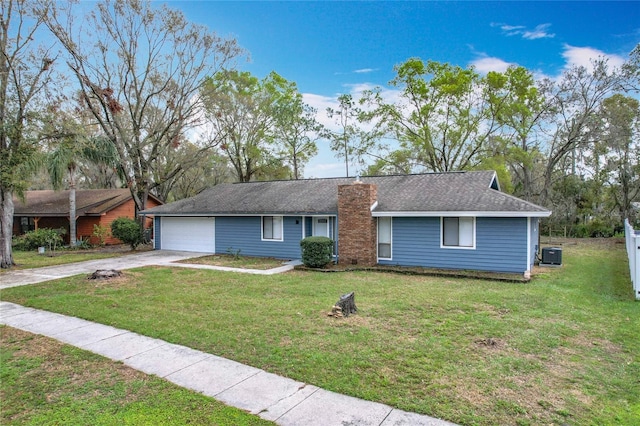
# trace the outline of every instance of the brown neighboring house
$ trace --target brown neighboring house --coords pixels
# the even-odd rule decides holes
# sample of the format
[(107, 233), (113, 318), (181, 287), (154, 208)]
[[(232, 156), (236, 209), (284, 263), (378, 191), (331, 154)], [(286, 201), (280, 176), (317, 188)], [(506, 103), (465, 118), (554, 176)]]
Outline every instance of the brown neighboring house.
[[(77, 241), (84, 240), (92, 244), (99, 244), (98, 238), (92, 235), (94, 231), (94, 225), (101, 225), (110, 230), (111, 222), (119, 217), (136, 218), (136, 213), (135, 203), (129, 189), (98, 189), (96, 190), (76, 190), (76, 225)], [(39, 190), (26, 192), (24, 201), (15, 197), (14, 202), (15, 209), (14, 213), (13, 236), (21, 235), (28, 231), (43, 228), (66, 229), (65, 241), (69, 243), (69, 191)], [(153, 196), (149, 196), (148, 203), (149, 208), (161, 205), (162, 202)], [(110, 236), (105, 240), (106, 244), (121, 244), (120, 240)], [(152, 227), (152, 222), (149, 218), (145, 223), (145, 228)]]

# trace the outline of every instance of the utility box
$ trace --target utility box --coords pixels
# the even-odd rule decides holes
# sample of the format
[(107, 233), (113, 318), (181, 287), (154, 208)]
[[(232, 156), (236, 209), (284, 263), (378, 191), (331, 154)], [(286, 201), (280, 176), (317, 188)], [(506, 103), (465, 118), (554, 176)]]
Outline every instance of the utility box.
[(542, 261), (539, 265), (549, 265), (558, 266), (562, 265), (562, 248), (556, 247), (548, 247), (546, 248), (542, 248)]

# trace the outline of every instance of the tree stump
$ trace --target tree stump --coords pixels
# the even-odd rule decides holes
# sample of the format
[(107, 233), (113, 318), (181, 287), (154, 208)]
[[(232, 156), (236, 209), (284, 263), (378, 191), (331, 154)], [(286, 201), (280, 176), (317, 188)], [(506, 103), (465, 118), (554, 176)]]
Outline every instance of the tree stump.
[(357, 308), (355, 304), (355, 296), (354, 292), (350, 292), (352, 293), (345, 294), (341, 296), (332, 309), (330, 316), (341, 317), (348, 317), (349, 315), (357, 312)]
[(108, 279), (117, 277), (121, 277), (122, 272), (117, 270), (112, 269), (108, 270), (97, 270), (93, 273), (88, 276), (87, 279)]

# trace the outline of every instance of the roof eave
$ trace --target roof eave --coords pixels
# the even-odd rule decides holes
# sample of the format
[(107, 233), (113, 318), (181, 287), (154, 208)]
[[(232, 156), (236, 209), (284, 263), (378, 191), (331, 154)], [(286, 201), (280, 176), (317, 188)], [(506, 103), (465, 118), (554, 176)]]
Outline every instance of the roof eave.
[(184, 212), (180, 213), (169, 213), (146, 211), (146, 210), (138, 213), (139, 216), (185, 217), (245, 217), (268, 216), (337, 216), (337, 212), (259, 212), (243, 213), (227, 212), (223, 213), (217, 212), (193, 213), (189, 212), (189, 213)]
[(372, 217), (441, 217), (445, 216), (466, 217), (548, 217), (553, 213), (550, 211), (376, 211), (372, 212)]

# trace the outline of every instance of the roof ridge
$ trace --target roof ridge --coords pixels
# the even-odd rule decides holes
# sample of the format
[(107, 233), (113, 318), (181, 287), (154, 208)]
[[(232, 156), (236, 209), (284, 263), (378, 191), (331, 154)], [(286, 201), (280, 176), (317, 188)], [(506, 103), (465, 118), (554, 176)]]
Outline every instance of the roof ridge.
[(485, 173), (496, 172), (493, 170), (462, 170), (458, 171), (436, 172), (411, 173), (407, 174), (372, 175), (348, 176), (319, 177), (317, 178), (291, 179), (279, 179), (259, 181), (239, 182), (225, 182), (228, 184), (254, 184), (263, 183), (286, 182), (302, 182), (328, 180), (348, 179), (367, 178), (381, 178), (394, 177), (417, 176), (442, 175), (447, 175), (471, 173)]

